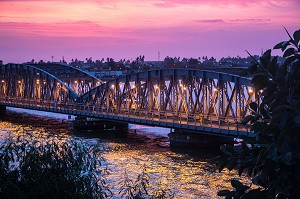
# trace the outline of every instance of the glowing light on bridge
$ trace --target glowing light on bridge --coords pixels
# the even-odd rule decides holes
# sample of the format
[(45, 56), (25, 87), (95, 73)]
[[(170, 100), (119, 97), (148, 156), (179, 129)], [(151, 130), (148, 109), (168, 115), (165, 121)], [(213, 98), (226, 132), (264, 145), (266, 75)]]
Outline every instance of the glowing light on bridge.
[(253, 93), (253, 89), (251, 87), (249, 90), (249, 93)]
[(6, 81), (2, 80), (1, 82), (4, 83)]
[(217, 92), (219, 90), (216, 88), (214, 88), (214, 91)]
[(21, 84), (21, 81), (19, 79), (18, 83)]
[(75, 80), (74, 83), (77, 84), (79, 82)]
[(113, 84), (112, 83), (111, 88), (114, 89), (115, 85)]

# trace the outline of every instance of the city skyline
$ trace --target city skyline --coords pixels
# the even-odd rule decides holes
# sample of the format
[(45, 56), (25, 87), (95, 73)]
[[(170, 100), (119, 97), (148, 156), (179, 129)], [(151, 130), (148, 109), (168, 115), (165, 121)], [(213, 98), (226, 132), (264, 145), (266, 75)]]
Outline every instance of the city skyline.
[(134, 0), (104, 0), (82, 1), (76, 0), (62, 1), (58, 0), (48, 1), (15, 0), (11, 1), (1, 0), (0, 5), (0, 36), (1, 40), (0, 49), (0, 59), (6, 63), (11, 62), (24, 62), (33, 59), (38, 60), (51, 61), (54, 55), (54, 61), (59, 61), (64, 57), (66, 61), (77, 58), (81, 60), (91, 57), (97, 59), (112, 57), (117, 60), (122, 58), (133, 59), (140, 55), (145, 55), (145, 60), (158, 60), (158, 51), (161, 60), (167, 56), (186, 57), (213, 56), (217, 58), (231, 56), (247, 56), (246, 50), (253, 54), (260, 54), (263, 49), (271, 48), (277, 43), (288, 38), (282, 26), (286, 27), (291, 33), (300, 27), (299, 18), (300, 1), (294, 0), (288, 0), (284, 2), (276, 0), (247, 0), (243, 1), (233, 0), (216, 0), (212, 1), (202, 0), (165, 0), (161, 1), (151, 0), (138, 1)]

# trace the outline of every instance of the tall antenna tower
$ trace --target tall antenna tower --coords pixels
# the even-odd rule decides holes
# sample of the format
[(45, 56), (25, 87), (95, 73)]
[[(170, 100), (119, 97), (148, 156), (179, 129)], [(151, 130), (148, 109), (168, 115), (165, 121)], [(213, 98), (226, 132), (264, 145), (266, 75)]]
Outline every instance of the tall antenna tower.
[(158, 51), (158, 61), (160, 61), (160, 51)]

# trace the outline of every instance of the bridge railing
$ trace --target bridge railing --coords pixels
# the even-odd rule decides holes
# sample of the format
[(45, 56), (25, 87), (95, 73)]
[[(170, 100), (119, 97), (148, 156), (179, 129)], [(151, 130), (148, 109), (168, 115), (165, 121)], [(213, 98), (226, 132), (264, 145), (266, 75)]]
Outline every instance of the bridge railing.
[(4, 103), (6, 105), (21, 105), (25, 108), (31, 108), (38, 109), (46, 111), (57, 112), (65, 111), (69, 114), (92, 116), (96, 117), (100, 115), (104, 115), (114, 117), (118, 117), (120, 121), (125, 119), (123, 118), (128, 118), (132, 119), (136, 121), (140, 121), (144, 120), (146, 125), (150, 122), (157, 123), (167, 123), (183, 125), (194, 126), (198, 126), (231, 130), (241, 131), (246, 132), (250, 132), (250, 126), (245, 126), (240, 123), (241, 118), (225, 117), (221, 116), (209, 115), (189, 114), (181, 112), (176, 113), (169, 111), (152, 110), (124, 109), (105, 108), (95, 105), (84, 104), (76, 103), (62, 102), (58, 102), (51, 100), (38, 100), (30, 99), (14, 98), (10, 98), (0, 97), (0, 103)]

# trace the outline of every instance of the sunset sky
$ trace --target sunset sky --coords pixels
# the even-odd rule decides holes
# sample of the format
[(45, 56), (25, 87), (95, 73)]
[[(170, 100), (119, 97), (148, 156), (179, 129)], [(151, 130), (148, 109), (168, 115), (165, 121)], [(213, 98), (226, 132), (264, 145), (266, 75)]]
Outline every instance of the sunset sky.
[(219, 58), (225, 56), (247, 56), (245, 49), (254, 54), (260, 54), (263, 49), (271, 48), (277, 43), (287, 38), (283, 25), (291, 32), (300, 28), (300, 0), (294, 0), (159, 0), (42, 0), (37, 1), (27, 0), (0, 0), (0, 58), (4, 63), (13, 62), (25, 62), (31, 59), (49, 61), (53, 55), (55, 61), (60, 61), (64, 55), (65, 60), (69, 61), (73, 58), (84, 59), (91, 56), (94, 60), (108, 57), (112, 57), (118, 60), (122, 58), (133, 59), (140, 55), (145, 55), (145, 60), (158, 60), (158, 51), (160, 51), (160, 61), (166, 56), (195, 57), (206, 56)]

